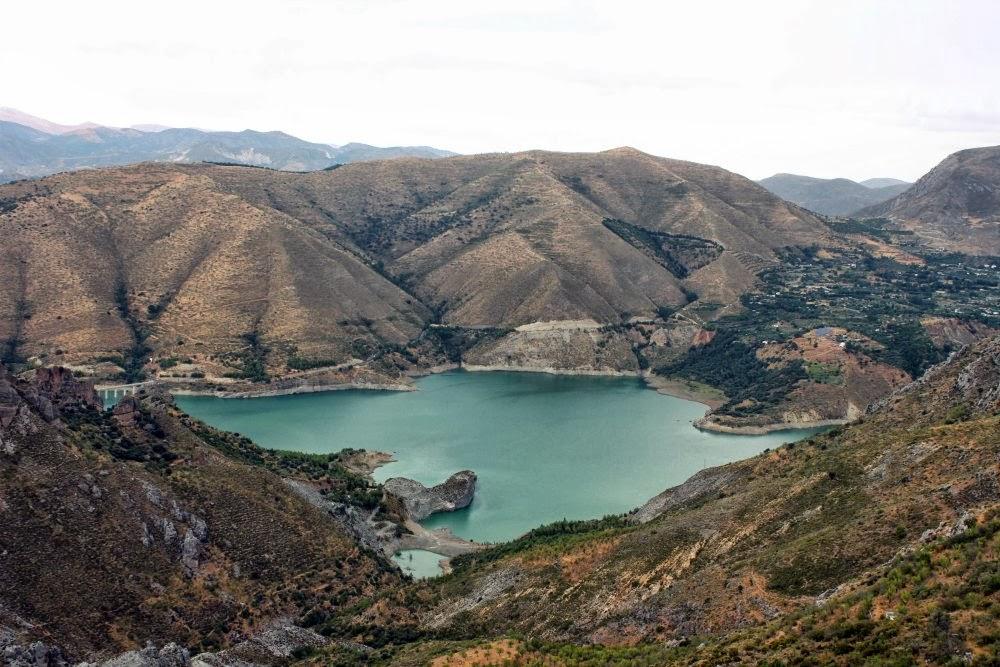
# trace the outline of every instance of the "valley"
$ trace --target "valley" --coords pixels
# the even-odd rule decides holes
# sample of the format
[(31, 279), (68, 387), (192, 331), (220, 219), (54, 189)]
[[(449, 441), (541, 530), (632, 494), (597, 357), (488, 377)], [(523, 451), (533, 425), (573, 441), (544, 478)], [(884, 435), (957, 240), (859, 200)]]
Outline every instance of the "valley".
[[(725, 170), (618, 149), (596, 154), (529, 153), (363, 163), (304, 175), (219, 165), (145, 165), (67, 174), (0, 187), (0, 199), (9, 203), (0, 219), (6, 239), (0, 271), (13, 289), (0, 294), (0, 335), (5, 363), (29, 365), (59, 361), (108, 386), (154, 379), (178, 391), (232, 395), (270, 395), (347, 387), (410, 388), (410, 377), (449, 366), (648, 377), (710, 385), (726, 396), (716, 417), (701, 426), (739, 432), (847, 421), (872, 398), (913, 377), (955, 347), (997, 329), (998, 259), (947, 254), (924, 237), (885, 218), (854, 220), (820, 218), (781, 201), (751, 182)], [(834, 327), (843, 351), (826, 360), (775, 356), (775, 346), (822, 327)], [(722, 360), (720, 341), (740, 340), (727, 362), (743, 368), (741, 386), (711, 372)], [(827, 375), (805, 372), (826, 363)]]
[[(148, 164), (70, 173), (0, 186), (0, 278), (12, 288), (0, 291), (0, 398), (1, 530), (0, 615), (5, 654), (100, 659), (128, 651), (187, 664), (414, 664), (500, 654), (520, 663), (599, 664), (604, 660), (702, 664), (855, 655), (850, 632), (876, 636), (885, 655), (916, 641), (927, 656), (997, 652), (993, 635), (977, 633), (992, 613), (996, 456), (1000, 271), (978, 221), (966, 239), (956, 222), (943, 237), (895, 204), (871, 217), (841, 218), (811, 214), (728, 171), (621, 149), (592, 154), (534, 152), (362, 163), (304, 174), (214, 164)], [(959, 592), (922, 565), (964, 549), (976, 582)], [(947, 616), (956, 637), (943, 643), (925, 628)], [(927, 591), (916, 606), (898, 592), (913, 579)], [(809, 640), (774, 641), (805, 632)]]
[(0, 667), (1000, 667), (1000, 54), (998, 2), (468, 2), (72, 2), (4, 3), (0, 113)]

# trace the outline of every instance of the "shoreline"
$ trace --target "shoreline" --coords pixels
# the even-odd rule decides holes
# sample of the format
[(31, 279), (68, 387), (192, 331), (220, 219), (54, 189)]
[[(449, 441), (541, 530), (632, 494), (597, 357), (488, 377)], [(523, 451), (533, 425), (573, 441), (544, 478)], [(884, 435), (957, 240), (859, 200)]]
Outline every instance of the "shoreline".
[(794, 423), (790, 422), (781, 422), (772, 424), (739, 426), (729, 426), (708, 421), (707, 417), (698, 420), (693, 423), (694, 427), (702, 431), (735, 435), (765, 435), (770, 433), (788, 430), (821, 428), (845, 425), (852, 421), (844, 419), (833, 419)]
[(702, 404), (711, 411), (716, 409), (725, 403), (725, 398), (722, 393), (707, 385), (701, 385), (681, 379), (650, 375), (644, 375), (643, 377), (647, 386), (661, 394)]
[[(238, 398), (243, 399), (257, 398), (348, 390), (395, 391), (405, 392), (418, 390), (414, 386), (407, 384), (372, 383), (362, 382), (351, 382), (347, 383), (304, 385), (283, 388), (240, 391), (222, 391), (211, 389), (199, 389), (187, 388), (167, 389), (170, 394), (181, 396), (209, 396), (228, 399)], [(157, 383), (163, 386), (168, 383)]]
[(532, 366), (513, 366), (498, 364), (481, 365), (477, 364), (467, 364), (463, 363), (459, 367), (464, 370), (471, 372), (506, 372), (539, 373), (554, 375), (579, 376), (610, 377), (644, 377), (640, 371), (617, 371), (610, 369), (560, 369), (552, 367)]
[(701, 431), (737, 435), (761, 435), (786, 430), (819, 428), (842, 425), (850, 422), (846, 419), (833, 419), (794, 423), (782, 422), (759, 425), (732, 426), (716, 423), (710, 419), (711, 413), (725, 402), (724, 395), (713, 387), (682, 379), (654, 375), (646, 371), (618, 371), (610, 369), (568, 369), (540, 366), (516, 366), (493, 364), (446, 363), (407, 371), (400, 382), (349, 382), (305, 384), (273, 388), (247, 389), (232, 391), (205, 388), (201, 389), (194, 386), (170, 387), (173, 383), (157, 379), (150, 382), (145, 386), (163, 388), (174, 396), (205, 396), (227, 399), (249, 399), (335, 391), (358, 390), (400, 392), (419, 391), (418, 387), (406, 380), (459, 370), (473, 373), (496, 372), (527, 373), (584, 377), (635, 378), (642, 379), (646, 387), (660, 394), (701, 404), (706, 407), (706, 415), (692, 424)]

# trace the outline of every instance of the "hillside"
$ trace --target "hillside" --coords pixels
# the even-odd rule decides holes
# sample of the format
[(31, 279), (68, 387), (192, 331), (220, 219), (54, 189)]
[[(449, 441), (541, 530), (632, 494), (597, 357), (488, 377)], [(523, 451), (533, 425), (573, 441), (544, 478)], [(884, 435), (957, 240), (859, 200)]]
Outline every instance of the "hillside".
[(870, 179), (860, 184), (845, 178), (831, 179), (823, 179), (791, 174), (777, 174), (757, 182), (771, 192), (782, 198), (815, 212), (832, 216), (849, 216), (866, 207), (882, 203), (905, 191), (911, 184), (893, 179)]
[(870, 402), (944, 358), (951, 349), (1000, 329), (999, 281), (988, 259), (928, 254), (912, 235), (883, 220), (821, 220), (730, 171), (618, 149), (592, 155), (541, 152), (355, 163), (302, 174), (238, 166), (152, 163), (70, 173), (0, 186), (0, 358), (11, 364), (65, 364), (102, 381), (157, 379), (174, 387), (251, 395), (350, 386), (406, 388), (409, 374), (452, 363), (476, 369), (652, 374), (651, 383), (667, 391), (681, 383), (716, 409), (698, 424), (705, 429), (745, 432), (836, 423), (854, 418)]
[(910, 186), (912, 183), (893, 178), (871, 178), (858, 182), (862, 185), (869, 188), (883, 188), (891, 186)]
[(15, 123), (46, 134), (62, 134), (74, 131), (98, 127), (96, 123), (88, 122), (72, 125), (62, 124), (32, 115), (10, 107), (0, 107), (0, 122)]
[(57, 134), (48, 134), (14, 123), (0, 122), (0, 174), (4, 181), (43, 176), (57, 172), (89, 168), (131, 164), (145, 161), (184, 162), (214, 161), (239, 163), (275, 169), (302, 171), (321, 169), (336, 163), (334, 148), (326, 145), (310, 143), (280, 132), (258, 132), (250, 130), (239, 132), (210, 132), (194, 129), (171, 128), (156, 132), (100, 127), (88, 127)]
[(71, 173), (0, 187), (0, 229), (7, 241), (0, 250), (0, 279), (15, 288), (0, 294), (0, 334), (9, 361), (37, 358), (92, 365), (104, 359), (123, 367), (130, 378), (156, 370), (156, 360), (180, 359), (218, 377), (227, 371), (259, 379), (262, 366), (280, 375), (291, 357), (326, 366), (362, 359), (415, 339), (428, 323), (503, 329), (550, 320), (587, 320), (614, 325), (639, 314), (650, 318), (698, 298), (719, 308), (735, 304), (785, 247), (817, 243), (838, 244), (836, 235), (812, 216), (790, 207), (747, 180), (717, 168), (651, 157), (628, 148), (597, 154), (534, 153), (360, 163), (303, 175), (237, 167), (153, 164)]
[[(776, 249), (800, 244), (834, 242), (834, 235), (812, 216), (793, 209), (743, 178), (718, 168), (651, 156), (625, 148), (593, 154), (529, 153), (459, 157), (433, 161), (396, 161), (354, 165), (330, 173), (291, 177), (235, 171), (222, 172), (218, 180), (248, 199), (276, 208), (317, 228), (333, 228), (401, 279), (427, 304), (443, 308), (443, 322), (464, 325), (516, 326), (536, 321), (590, 319), (609, 323), (623, 314), (652, 314), (658, 305), (684, 305), (686, 288), (706, 300), (730, 304), (754, 282), (754, 273), (777, 260)], [(687, 262), (671, 260), (685, 254), (686, 235), (706, 247), (701, 256), (690, 253)], [(617, 220), (642, 228), (638, 236), (613, 222)]]
[(17, 354), (78, 362), (117, 357), (121, 366), (142, 366), (150, 353), (203, 358), (227, 353), (229, 365), (251, 374), (264, 345), (286, 346), (274, 352), (283, 358), (298, 352), (325, 359), (346, 360), (377, 341), (403, 343), (418, 334), (429, 312), (346, 248), (275, 210), (257, 207), (221, 190), (209, 175), (220, 169), (150, 164), (131, 168), (68, 173), (40, 181), (7, 186), (3, 193), (15, 197), (16, 208), (0, 217), (6, 243), (0, 251), (0, 274), (11, 289), (0, 294), (0, 309), (6, 322), (4, 336), (18, 339)]
[[(42, 369), (28, 377), (11, 377), (0, 367), (0, 600), (0, 649), (5, 664), (65, 664), (144, 647), (147, 641), (162, 645), (173, 641), (194, 652), (230, 648), (259, 633), (274, 630), (311, 611), (318, 615), (333, 605), (349, 605), (400, 583), (399, 573), (382, 557), (360, 546), (348, 529), (325, 508), (333, 501), (366, 504), (367, 482), (348, 473), (333, 456), (311, 457), (268, 453), (237, 437), (221, 434), (179, 413), (167, 396), (128, 397), (111, 412), (104, 412), (92, 385), (78, 382), (65, 368)], [(298, 490), (314, 487), (316, 500)]]
[[(450, 631), (494, 638), (515, 635), (534, 639), (530, 646), (515, 642), (510, 657), (540, 650), (557, 651), (552, 642), (595, 643), (632, 646), (634, 659), (659, 656), (652, 664), (675, 662), (710, 664), (725, 660), (759, 662), (771, 655), (794, 661), (811, 649), (828, 652), (822, 663), (854, 664), (861, 655), (887, 657), (895, 651), (917, 651), (918, 663), (942, 664), (955, 655), (997, 656), (998, 647), (990, 610), (996, 601), (997, 512), (1000, 495), (995, 458), (1000, 454), (1000, 337), (972, 346), (875, 407), (859, 423), (736, 463), (703, 471), (679, 487), (669, 489), (625, 517), (547, 526), (511, 543), (453, 560), (456, 573), (427, 585), (431, 592), (420, 609), (417, 624), (440, 635)], [(962, 590), (964, 580), (970, 603), (947, 598)], [(587, 649), (566, 650), (561, 655), (587, 657)], [(752, 634), (744, 630), (766, 623), (769, 630)], [(433, 643), (423, 646), (444, 655), (448, 649)], [(912, 582), (925, 582), (923, 592), (901, 593), (914, 590)], [(419, 648), (409, 647), (400, 656), (419, 654)], [(948, 631), (948, 641), (940, 641), (939, 627)], [(944, 556), (961, 553), (957, 562)]]
[(960, 151), (949, 156), (905, 192), (882, 204), (863, 209), (858, 215), (889, 218), (902, 229), (910, 232), (929, 246), (940, 250), (980, 255), (1000, 255), (1000, 147), (984, 147)]
[(392, 159), (407, 157), (414, 158), (433, 158), (452, 157), (459, 154), (453, 152), (426, 146), (403, 146), (381, 147), (355, 142), (333, 147), (333, 155), (337, 163), (344, 164), (359, 162)]

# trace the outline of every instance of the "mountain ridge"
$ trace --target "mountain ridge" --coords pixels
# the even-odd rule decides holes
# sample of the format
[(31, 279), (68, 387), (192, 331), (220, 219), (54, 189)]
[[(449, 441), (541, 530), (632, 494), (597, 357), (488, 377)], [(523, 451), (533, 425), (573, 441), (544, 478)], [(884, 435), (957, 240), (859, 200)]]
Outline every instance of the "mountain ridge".
[(153, 160), (174, 162), (222, 161), (294, 171), (318, 170), (349, 162), (395, 158), (407, 156), (432, 158), (456, 155), (449, 151), (423, 146), (380, 147), (357, 143), (339, 146), (305, 141), (284, 132), (247, 130), (232, 132), (156, 126), (135, 126), (128, 128), (114, 128), (91, 123), (76, 125), (61, 125), (11, 109), (0, 109), (0, 182), (39, 177), (66, 170), (124, 165)]
[[(297, 174), (239, 167), (151, 163), (130, 167), (75, 172), (0, 187), (0, 196), (13, 204), (0, 220), (8, 239), (0, 267), (11, 285), (25, 284), (23, 291), (5, 293), (3, 338), (23, 340), (23, 354), (107, 355), (128, 346), (138, 325), (155, 350), (189, 356), (174, 341), (200, 341), (207, 354), (242, 348), (241, 335), (259, 335), (273, 343), (296, 345), (311, 356), (344, 362), (352, 357), (351, 340), (403, 344), (438, 314), (443, 324), (508, 328), (537, 321), (591, 319), (613, 324), (629, 313), (655, 316), (659, 306), (680, 307), (696, 292), (706, 299), (731, 304), (754, 283), (756, 270), (777, 260), (777, 249), (836, 237), (816, 219), (791, 208), (747, 180), (717, 168), (621, 153), (567, 154), (532, 153), (357, 163), (330, 171)], [(622, 238), (603, 223), (612, 216), (643, 220), (647, 228), (673, 244), (671, 234), (700, 234), (725, 249), (680, 279), (633, 239)], [(629, 186), (629, 171), (648, 179), (651, 198)], [(306, 273), (332, 271), (330, 281), (307, 280)], [(320, 327), (316, 308), (336, 327)]]
[[(859, 183), (845, 178), (825, 179), (786, 173), (780, 173), (756, 182), (778, 196), (821, 214), (833, 216), (849, 216), (866, 207), (882, 203), (906, 190), (911, 184), (893, 179), (872, 179)], [(869, 185), (874, 182), (881, 184), (876, 187)]]
[(976, 255), (1000, 255), (1000, 146), (967, 149), (951, 154), (921, 178), (908, 190), (885, 202), (862, 210), (859, 214), (874, 217), (886, 217), (894, 221), (902, 229), (912, 233), (931, 246), (946, 251), (956, 251)]

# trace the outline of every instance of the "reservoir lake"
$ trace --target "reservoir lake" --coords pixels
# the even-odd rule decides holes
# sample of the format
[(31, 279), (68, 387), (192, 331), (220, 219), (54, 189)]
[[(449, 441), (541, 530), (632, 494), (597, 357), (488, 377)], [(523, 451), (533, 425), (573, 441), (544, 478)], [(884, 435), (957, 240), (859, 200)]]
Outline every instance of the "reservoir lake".
[(324, 454), (350, 448), (391, 452), (396, 460), (378, 469), (373, 476), (379, 481), (401, 475), (430, 486), (441, 482), (455, 472), (468, 468), (478, 474), (477, 494), (470, 508), (431, 516), (422, 524), (430, 528), (447, 527), (460, 537), (484, 542), (510, 540), (539, 525), (562, 519), (585, 519), (626, 512), (704, 468), (748, 457), (813, 433), (805, 430), (784, 431), (758, 436), (717, 434), (700, 431), (691, 424), (706, 412), (704, 405), (656, 393), (637, 378), (550, 375), (541, 373), (452, 371), (416, 379), (417, 392), (351, 390), (246, 399), (227, 399), (204, 396), (176, 396), (181, 409), (213, 426), (247, 435), (262, 447)]

